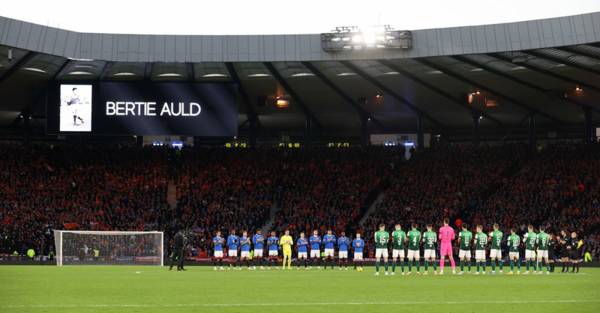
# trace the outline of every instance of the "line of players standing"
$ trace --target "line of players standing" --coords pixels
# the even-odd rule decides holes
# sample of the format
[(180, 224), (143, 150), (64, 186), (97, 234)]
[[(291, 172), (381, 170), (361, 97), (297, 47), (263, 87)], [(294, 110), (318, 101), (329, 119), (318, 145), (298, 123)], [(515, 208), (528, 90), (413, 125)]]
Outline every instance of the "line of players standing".
[[(224, 260), (229, 264), (229, 269), (234, 268), (240, 269), (243, 264), (254, 271), (260, 265), (260, 269), (271, 268), (279, 261), (279, 249), (282, 244), (274, 231), (266, 238), (262, 235), (262, 231), (258, 229), (255, 234), (250, 237), (247, 231), (243, 231), (241, 236), (237, 236), (235, 230), (231, 230), (226, 239), (219, 230), (212, 239), (213, 249), (213, 268), (223, 270)], [(354, 251), (353, 262), (356, 269), (362, 272), (362, 265), (365, 243), (358, 232), (352, 241), (343, 231), (337, 238), (330, 229), (322, 238), (316, 229), (310, 237), (306, 238), (305, 233), (301, 232), (299, 237), (296, 241), (298, 270), (302, 264), (305, 269), (311, 269), (313, 265), (320, 269), (329, 266), (333, 269), (335, 262), (335, 251), (337, 247), (339, 268), (348, 270), (350, 247)], [(268, 257), (263, 257), (263, 253), (266, 248)], [(227, 247), (227, 254), (224, 253)]]
[[(471, 272), (473, 250), (477, 269), (476, 274), (485, 274), (489, 256), (493, 275), (498, 265), (502, 274), (504, 261), (503, 250), (508, 250), (508, 259), (510, 263), (510, 274), (514, 274), (514, 267), (518, 267), (517, 274), (521, 273), (521, 258), (524, 254), (526, 265), (526, 275), (532, 268), (534, 273), (543, 274), (542, 268), (546, 267), (547, 274), (554, 271), (555, 263), (562, 262), (563, 272), (567, 272), (569, 264), (573, 266), (573, 272), (579, 271), (579, 265), (583, 243), (574, 231), (570, 236), (564, 230), (557, 236), (546, 233), (544, 225), (539, 227), (539, 232), (536, 233), (533, 226), (529, 224), (528, 231), (522, 238), (516, 233), (516, 229), (511, 229), (509, 235), (505, 236), (498, 224), (494, 224), (492, 232), (484, 233), (482, 225), (476, 226), (476, 233), (469, 232), (467, 224), (462, 224), (462, 230), (459, 234), (457, 242), (460, 265), (460, 274), (464, 274), (465, 264)], [(406, 233), (403, 232), (400, 225), (396, 224), (391, 236), (386, 232), (383, 223), (375, 234), (376, 254), (376, 275), (378, 275), (381, 258), (383, 259), (386, 274), (395, 275), (396, 264), (400, 262), (402, 272), (404, 276), (404, 266), (408, 264), (408, 274), (412, 274), (412, 266), (416, 267), (418, 275), (420, 271), (420, 252), (421, 244), (424, 251), (424, 258), (425, 274), (427, 274), (429, 265), (433, 264), (435, 274), (437, 274), (436, 256), (438, 251), (444, 251), (444, 243), (438, 248), (438, 240), (445, 237), (442, 233), (442, 229), (449, 227), (447, 218), (438, 235), (431, 224), (427, 224), (427, 231), (422, 233), (418, 230), (416, 224), (411, 224), (411, 230)], [(455, 274), (453, 252), (451, 250), (440, 255), (440, 273), (443, 273), (444, 256), (448, 255)], [(388, 273), (388, 247), (390, 240), (392, 244), (392, 272)], [(450, 235), (446, 236), (449, 244), (455, 239), (454, 232), (450, 227)]]
[[(457, 241), (460, 270), (459, 274), (463, 274), (465, 267), (471, 272), (473, 254), (477, 270), (474, 274), (485, 274), (488, 257), (492, 268), (492, 274), (499, 267), (501, 274), (504, 266), (503, 250), (508, 250), (508, 260), (510, 264), (510, 274), (521, 272), (521, 257), (525, 256), (527, 275), (532, 268), (534, 273), (543, 274), (542, 267), (546, 267), (546, 273), (554, 272), (556, 263), (562, 263), (562, 272), (568, 272), (571, 265), (573, 272), (578, 272), (581, 259), (582, 243), (574, 232), (569, 235), (565, 230), (556, 235), (546, 233), (543, 226), (539, 227), (539, 232), (535, 232), (534, 228), (531, 224), (522, 238), (516, 233), (516, 229), (512, 228), (507, 236), (500, 230), (498, 224), (494, 224), (492, 232), (484, 233), (482, 225), (476, 226), (474, 236), (467, 224), (462, 224)], [(420, 262), (422, 249), (425, 271), (422, 273), (427, 274), (430, 263), (434, 266), (434, 274), (437, 274), (437, 265), (438, 237), (431, 224), (426, 225), (427, 231), (422, 233), (418, 229), (418, 225), (413, 223), (409, 232), (403, 232), (400, 224), (396, 224), (391, 236), (385, 230), (385, 225), (381, 225), (375, 236), (377, 273), (382, 258), (387, 274), (395, 275), (396, 265), (400, 265), (402, 275), (413, 273), (411, 268), (416, 267), (416, 273), (420, 274)], [(280, 242), (274, 231), (266, 239), (259, 228), (251, 238), (245, 230), (241, 236), (237, 236), (235, 230), (231, 230), (226, 239), (219, 230), (212, 241), (214, 251), (213, 258), (214, 270), (223, 269), (225, 258), (230, 268), (241, 269), (242, 264), (251, 269), (256, 269), (258, 265), (263, 270), (267, 264), (269, 269), (278, 263)], [(352, 240), (342, 231), (337, 238), (330, 229), (322, 238), (316, 229), (308, 239), (302, 231), (296, 242), (298, 270), (302, 264), (306, 270), (314, 265), (318, 268), (330, 266), (333, 270), (335, 262), (335, 252), (337, 247), (339, 269), (348, 269), (350, 248), (354, 252), (352, 261), (357, 271), (362, 271), (363, 255), (365, 251), (365, 243), (358, 232)], [(392, 247), (392, 259), (387, 262), (390, 243)], [(263, 253), (266, 248), (268, 257), (263, 257)], [(390, 264), (392, 268), (388, 274)], [(408, 271), (404, 272), (407, 265)]]

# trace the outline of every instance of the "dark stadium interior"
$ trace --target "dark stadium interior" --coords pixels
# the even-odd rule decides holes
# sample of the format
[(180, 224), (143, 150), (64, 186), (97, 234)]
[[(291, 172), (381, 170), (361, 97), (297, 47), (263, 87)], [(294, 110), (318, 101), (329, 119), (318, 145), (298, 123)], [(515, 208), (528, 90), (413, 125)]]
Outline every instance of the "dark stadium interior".
[[(600, 95), (600, 48), (597, 43), (581, 45), (484, 54), (386, 60), (351, 61), (283, 62), (140, 63), (75, 60), (0, 45), (0, 99), (4, 99), (0, 108), (1, 137), (6, 139), (17, 138), (25, 133), (32, 138), (45, 138), (46, 88), (56, 82), (130, 81), (233, 82), (240, 88), (239, 103), (239, 136), (274, 141), (283, 135), (302, 140), (308, 132), (319, 142), (337, 138), (359, 139), (364, 132), (373, 133), (417, 132), (421, 128), (425, 133), (438, 134), (448, 141), (471, 141), (476, 127), (478, 140), (528, 140), (531, 122), (535, 138), (582, 138), (582, 131), (590, 140), (600, 119), (598, 99)], [(278, 95), (294, 95), (288, 108), (281, 109), (269, 103)], [(161, 73), (174, 73), (178, 77), (159, 77)], [(466, 101), (470, 93), (474, 93), (472, 103)], [(8, 49), (12, 50), (12, 61), (8, 57)]]
[[(600, 43), (585, 34), (572, 35), (574, 44), (548, 45), (545, 37), (523, 50), (515, 40), (506, 50), (497, 45), (481, 53), (466, 53), (470, 50), (444, 49), (441, 39), (433, 40), (415, 31), (415, 50), (409, 52), (314, 55), (314, 59), (296, 56), (269, 59), (269, 55), (224, 57), (220, 60), (183, 61), (160, 54), (159, 60), (138, 61), (136, 52), (126, 50), (127, 42), (103, 51), (85, 35), (2, 18), (0, 29), (0, 65), (0, 254), (23, 254), (31, 247), (45, 255), (54, 249), (52, 229), (119, 230), (164, 230), (169, 241), (180, 228), (192, 231), (190, 256), (209, 256), (210, 239), (217, 230), (247, 230), (251, 232), (260, 227), (276, 230), (290, 229), (294, 236), (313, 229), (358, 232), (371, 239), (377, 224), (401, 222), (406, 229), (411, 221), (440, 223), (444, 217), (474, 225), (481, 222), (488, 230), (494, 222), (526, 232), (526, 224), (546, 225), (552, 234), (564, 229), (582, 233), (587, 251), (600, 258), (600, 147), (598, 143), (600, 113)], [(230, 83), (236, 99), (238, 135), (232, 138), (191, 137), (192, 146), (180, 150), (144, 145), (141, 135), (103, 136), (80, 134), (48, 134), (46, 127), (50, 89), (61, 83), (95, 83), (108, 81), (131, 82)], [(39, 27), (60, 39), (79, 38), (76, 43), (64, 42), (81, 55), (51, 54), (41, 43), (39, 49), (25, 49), (20, 29), (35, 31)], [(414, 147), (371, 145), (370, 136), (385, 134), (415, 134)], [(87, 47), (95, 53), (115, 58), (84, 58)], [(290, 101), (281, 106), (274, 105), (279, 98)], [(596, 12), (585, 18), (594, 19), (600, 15)], [(220, 59), (212, 54), (200, 58)], [(424, 51), (429, 46), (437, 52)]]

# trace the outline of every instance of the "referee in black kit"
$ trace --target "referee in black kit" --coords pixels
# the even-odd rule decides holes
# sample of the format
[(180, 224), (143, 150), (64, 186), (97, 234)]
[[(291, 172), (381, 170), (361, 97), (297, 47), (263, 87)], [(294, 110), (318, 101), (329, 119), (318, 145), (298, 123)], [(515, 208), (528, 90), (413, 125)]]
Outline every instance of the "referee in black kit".
[(184, 237), (182, 232), (178, 231), (175, 236), (174, 239), (174, 244), (171, 261), (169, 270), (172, 270), (174, 264), (177, 260), (177, 270), (179, 271), (183, 271), (184, 269)]

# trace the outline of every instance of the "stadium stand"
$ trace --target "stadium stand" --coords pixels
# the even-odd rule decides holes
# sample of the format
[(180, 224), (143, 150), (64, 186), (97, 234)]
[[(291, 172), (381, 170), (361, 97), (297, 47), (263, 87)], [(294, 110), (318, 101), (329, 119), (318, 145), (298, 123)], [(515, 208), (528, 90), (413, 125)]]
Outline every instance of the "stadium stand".
[(281, 210), (276, 219), (279, 231), (288, 228), (295, 233), (302, 231), (309, 233), (316, 228), (323, 234), (329, 227), (338, 232), (344, 230), (351, 230), (356, 227), (356, 223), (361, 216), (367, 196), (385, 182), (389, 174), (400, 160), (398, 151), (393, 149), (373, 148), (366, 150), (332, 149), (316, 150), (312, 153), (292, 152), (285, 166)]
[(253, 230), (261, 226), (268, 216), (269, 211), (277, 192), (277, 174), (280, 170), (280, 166), (276, 161), (276, 155), (267, 151), (254, 153), (246, 151), (231, 151), (216, 149), (218, 150), (185, 150), (178, 156), (179, 160), (174, 171), (174, 175), (178, 188), (178, 203), (177, 210), (170, 212), (170, 218), (174, 223), (170, 229), (175, 230), (178, 226), (193, 230), (197, 234), (194, 246), (205, 252), (210, 248), (210, 239), (217, 229), (227, 230), (236, 229), (240, 232), (244, 229)]
[(460, 218), (467, 220), (471, 212), (478, 211), (481, 207), (480, 203), (487, 192), (499, 183), (521, 159), (520, 155), (526, 152), (527, 148), (523, 146), (481, 147), (463, 146), (465, 147), (447, 147), (432, 151), (427, 151), (404, 163), (398, 168), (392, 177), (391, 187), (386, 191), (384, 201), (380, 203), (376, 211), (364, 221), (369, 237), (379, 223), (386, 223), (390, 226), (397, 221), (403, 221), (403, 226), (406, 230), (412, 221), (418, 223), (424, 228), (425, 223), (440, 223), (443, 217)]
[(166, 171), (163, 152), (151, 149), (122, 147), (118, 148), (98, 147), (67, 147), (43, 145), (27, 148), (2, 144), (0, 168), (2, 178), (0, 182), (0, 215), (3, 252), (23, 251), (31, 246), (47, 255), (54, 244), (51, 229), (76, 229), (99, 230), (129, 229), (133, 230), (152, 229), (165, 222), (160, 220), (166, 208)]
[[(159, 148), (57, 145), (34, 145), (27, 148), (19, 144), (3, 144), (0, 154), (0, 215), (1, 253), (24, 252), (31, 247), (47, 255), (53, 248), (52, 229), (123, 230), (145, 230), (164, 229), (169, 239), (179, 227), (193, 230), (193, 255), (206, 255), (211, 237), (217, 229), (253, 230), (264, 225), (273, 204), (282, 207), (274, 220), (274, 230), (290, 229), (295, 233), (331, 227), (335, 230), (360, 231), (370, 237), (378, 222), (392, 224), (400, 220), (406, 228), (411, 221), (437, 223), (445, 216), (472, 224), (481, 223), (488, 227), (497, 220), (504, 228), (513, 226), (524, 230), (526, 224), (545, 225), (553, 232), (565, 229), (585, 234), (586, 250), (599, 257), (600, 226), (599, 207), (600, 147), (596, 145), (551, 145), (530, 154), (527, 145), (507, 145), (491, 147), (449, 146), (416, 153), (408, 162), (403, 160), (404, 153), (393, 148), (339, 149), (191, 149), (175, 150)], [(365, 212), (368, 194), (383, 190), (385, 198), (361, 226), (356, 224)], [(178, 191), (176, 209), (169, 208), (166, 197), (168, 181), (174, 181)]]

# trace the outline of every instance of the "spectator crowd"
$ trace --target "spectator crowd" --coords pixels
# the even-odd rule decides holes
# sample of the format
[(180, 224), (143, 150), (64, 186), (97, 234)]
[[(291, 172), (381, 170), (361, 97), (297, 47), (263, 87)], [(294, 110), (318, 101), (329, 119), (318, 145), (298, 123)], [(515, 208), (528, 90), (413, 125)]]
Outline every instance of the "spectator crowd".
[[(385, 223), (390, 227), (398, 221), (406, 228), (410, 222), (437, 224), (444, 217), (450, 217), (457, 226), (462, 220), (472, 225), (480, 223), (489, 228), (495, 221), (506, 227), (523, 227), (527, 224), (546, 225), (552, 232), (564, 229), (581, 233), (586, 240), (586, 248), (597, 258), (600, 253), (600, 147), (596, 145), (551, 145), (534, 152), (521, 145), (486, 146), (456, 145), (415, 152), (405, 161), (403, 148), (349, 148), (265, 149), (185, 148), (181, 150), (147, 147), (113, 146), (31, 145), (1, 144), (0, 149), (0, 253), (23, 252), (32, 247), (41, 254), (47, 254), (54, 249), (52, 229), (117, 230), (164, 230), (168, 241), (178, 229), (184, 229), (192, 233), (190, 244), (197, 254), (210, 250), (210, 239), (218, 229), (227, 232), (232, 229), (253, 231), (268, 223), (273, 230), (291, 229), (293, 235), (315, 229), (353, 232), (360, 231), (370, 239), (376, 224)], [(382, 191), (382, 201), (372, 202)], [(169, 192), (173, 193), (174, 201), (169, 200)]]

